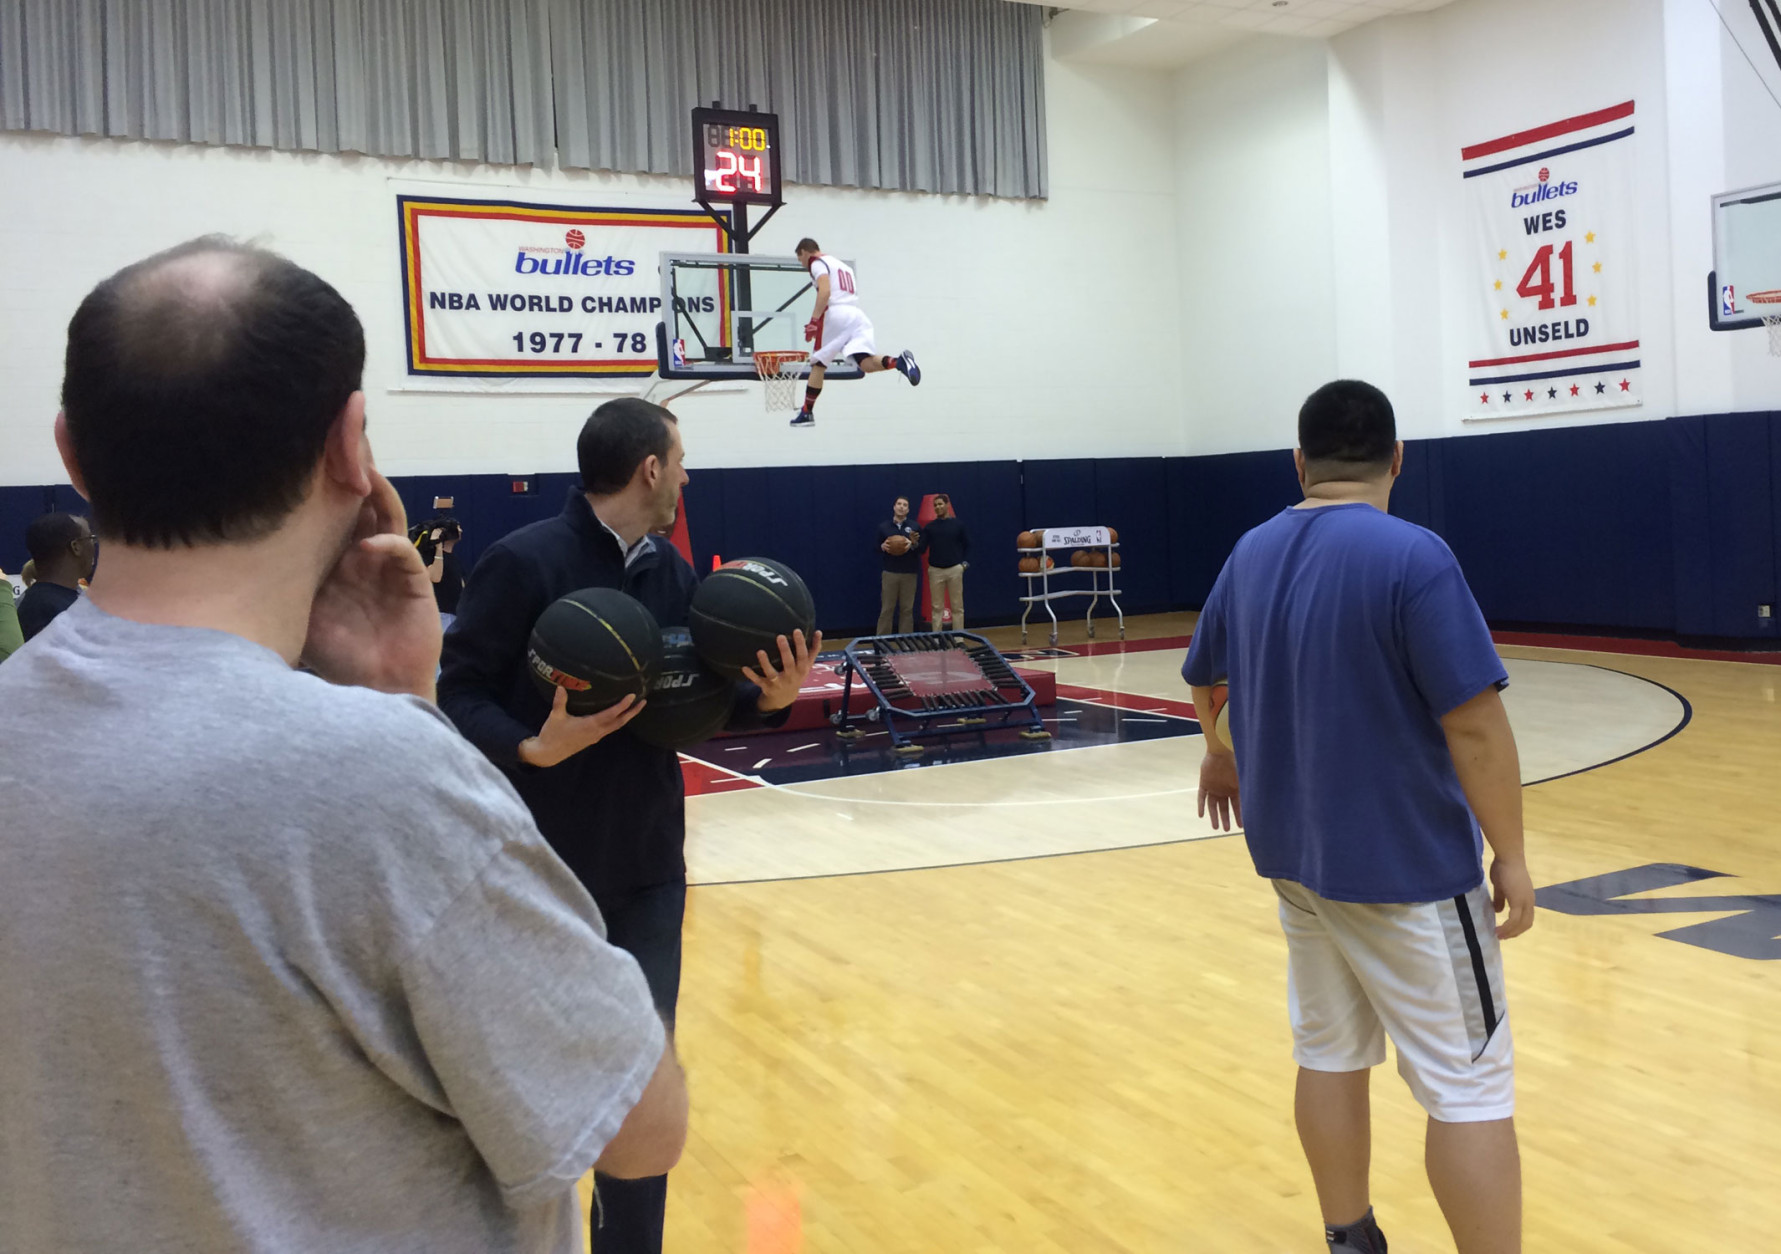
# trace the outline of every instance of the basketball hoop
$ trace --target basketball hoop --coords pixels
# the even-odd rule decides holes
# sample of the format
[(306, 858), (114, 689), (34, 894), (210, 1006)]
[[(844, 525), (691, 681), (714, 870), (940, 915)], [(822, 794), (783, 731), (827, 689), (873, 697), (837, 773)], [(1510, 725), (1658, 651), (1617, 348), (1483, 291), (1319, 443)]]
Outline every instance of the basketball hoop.
[(801, 350), (756, 351), (752, 358), (762, 384), (765, 407), (768, 411), (792, 411), (800, 408), (799, 387), (803, 374), (800, 368), (809, 360), (809, 352)]
[(1767, 327), (1771, 355), (1781, 356), (1781, 289), (1777, 289), (1747, 294), (1746, 298), (1751, 304), (1763, 306), (1758, 312)]

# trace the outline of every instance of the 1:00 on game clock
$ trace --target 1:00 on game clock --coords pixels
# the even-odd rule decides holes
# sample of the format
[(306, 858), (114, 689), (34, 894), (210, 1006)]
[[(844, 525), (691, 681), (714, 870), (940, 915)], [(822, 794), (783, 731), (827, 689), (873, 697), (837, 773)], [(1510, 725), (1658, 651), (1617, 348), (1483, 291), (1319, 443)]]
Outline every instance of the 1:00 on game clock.
[(781, 200), (777, 115), (739, 110), (695, 108), (692, 113), (695, 199), (700, 202), (778, 205)]

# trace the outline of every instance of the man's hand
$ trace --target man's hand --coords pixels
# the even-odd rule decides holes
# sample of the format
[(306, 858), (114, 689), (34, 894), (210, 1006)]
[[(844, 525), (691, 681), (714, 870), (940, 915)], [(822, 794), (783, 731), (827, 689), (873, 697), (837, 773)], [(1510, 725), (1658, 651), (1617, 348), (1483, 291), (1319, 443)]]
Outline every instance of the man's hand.
[(1241, 805), (1235, 755), (1228, 753), (1208, 752), (1202, 761), (1198, 797), (1198, 815), (1207, 818), (1210, 804), (1210, 823), (1215, 830), (1230, 831), (1242, 824)]
[(372, 493), (364, 500), (352, 542), (319, 587), (313, 603), (300, 662), (332, 683), (414, 695), (433, 701), (442, 640), (441, 621), (428, 572), (415, 546), (408, 541), (405, 513), (401, 500), (386, 478), (372, 469)]
[(643, 709), (646, 702), (629, 693), (611, 707), (591, 715), (579, 716), (569, 714), (566, 709), (568, 690), (558, 687), (554, 695), (552, 709), (538, 735), (523, 741), (518, 747), (518, 757), (526, 764), (542, 768), (554, 766), (619, 730)]
[(793, 703), (820, 650), (823, 635), (818, 630), (807, 648), (803, 633), (800, 628), (794, 632), (790, 642), (784, 634), (777, 637), (780, 667), (775, 670), (765, 650), (756, 651), (760, 670), (744, 667), (743, 676), (761, 688), (757, 708), (761, 713), (772, 713)]
[(1519, 936), (1532, 926), (1535, 913), (1535, 891), (1529, 871), (1524, 861), (1497, 857), (1492, 860), (1489, 876), (1493, 891), (1492, 902), (1495, 911), (1509, 910), (1508, 917), (1496, 928), (1498, 939), (1504, 940)]
[(820, 323), (818, 319), (813, 318), (805, 324), (803, 331), (804, 341), (814, 344), (820, 329)]

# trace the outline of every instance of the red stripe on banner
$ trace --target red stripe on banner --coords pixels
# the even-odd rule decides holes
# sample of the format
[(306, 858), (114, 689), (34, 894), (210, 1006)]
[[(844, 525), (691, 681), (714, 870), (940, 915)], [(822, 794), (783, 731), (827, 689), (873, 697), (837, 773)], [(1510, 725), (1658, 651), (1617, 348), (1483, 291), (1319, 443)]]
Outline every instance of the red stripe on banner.
[(1486, 360), (1475, 360), (1468, 363), (1470, 368), (1489, 367), (1620, 351), (1638, 348), (1641, 342), (1635, 340), (1596, 347), (1571, 349)]
[(1630, 116), (1634, 113), (1635, 102), (1629, 101), (1618, 105), (1466, 147), (1462, 147), (1462, 160), (1468, 160), (1493, 154)]

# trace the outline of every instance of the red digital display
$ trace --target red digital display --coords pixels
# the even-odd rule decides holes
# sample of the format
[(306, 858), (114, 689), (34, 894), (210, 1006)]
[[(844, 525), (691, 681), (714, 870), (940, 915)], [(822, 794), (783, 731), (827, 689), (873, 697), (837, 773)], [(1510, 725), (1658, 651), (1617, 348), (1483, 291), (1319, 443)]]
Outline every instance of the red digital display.
[(777, 115), (728, 110), (696, 109), (694, 113), (695, 198), (702, 202), (777, 204), (781, 199), (777, 147)]

